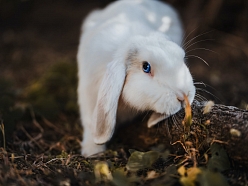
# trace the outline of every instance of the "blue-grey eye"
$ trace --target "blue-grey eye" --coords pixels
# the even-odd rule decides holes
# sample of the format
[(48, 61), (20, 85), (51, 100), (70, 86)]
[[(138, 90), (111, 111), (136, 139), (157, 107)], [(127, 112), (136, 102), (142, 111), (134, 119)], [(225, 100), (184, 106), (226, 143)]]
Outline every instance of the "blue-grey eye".
[(146, 61), (144, 61), (143, 64), (143, 71), (146, 73), (150, 73), (151, 71), (151, 65)]

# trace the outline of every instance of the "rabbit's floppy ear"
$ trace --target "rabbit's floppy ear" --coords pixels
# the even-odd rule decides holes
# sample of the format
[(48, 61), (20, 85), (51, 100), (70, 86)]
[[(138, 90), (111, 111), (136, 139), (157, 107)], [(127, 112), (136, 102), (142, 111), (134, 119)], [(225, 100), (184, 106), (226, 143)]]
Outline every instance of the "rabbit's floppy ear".
[(161, 114), (154, 112), (153, 112), (149, 119), (147, 123), (148, 128), (151, 128), (152, 127), (161, 121), (167, 118), (168, 116), (165, 114)]
[(119, 98), (122, 90), (125, 79), (126, 74), (126, 70), (125, 63), (120, 59), (116, 59), (109, 63), (108, 65), (101, 84), (99, 90), (98, 94), (97, 103), (94, 112), (94, 125), (95, 129), (94, 142), (97, 144), (102, 144), (108, 141), (112, 136), (115, 128), (117, 111)]

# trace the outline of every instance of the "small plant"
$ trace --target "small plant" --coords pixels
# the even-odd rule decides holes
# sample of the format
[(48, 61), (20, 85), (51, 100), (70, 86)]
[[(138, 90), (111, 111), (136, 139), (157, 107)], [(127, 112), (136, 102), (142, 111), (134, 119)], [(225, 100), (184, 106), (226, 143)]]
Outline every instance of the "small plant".
[(6, 150), (6, 146), (5, 133), (4, 125), (2, 120), (1, 119), (0, 129), (2, 133), (3, 142), (3, 146), (4, 150)]

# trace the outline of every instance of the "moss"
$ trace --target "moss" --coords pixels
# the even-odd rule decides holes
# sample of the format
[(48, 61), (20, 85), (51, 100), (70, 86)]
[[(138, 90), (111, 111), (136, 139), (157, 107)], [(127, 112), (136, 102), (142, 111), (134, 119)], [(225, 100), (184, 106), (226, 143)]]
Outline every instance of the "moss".
[(73, 114), (77, 114), (78, 110), (77, 103), (77, 96), (76, 92), (77, 84), (77, 72), (76, 63), (72, 62), (71, 63), (67, 62), (59, 62), (53, 66), (39, 79), (31, 84), (26, 90), (24, 94), (26, 99), (33, 107), (34, 111), (49, 119), (55, 119), (58, 115), (60, 113)]

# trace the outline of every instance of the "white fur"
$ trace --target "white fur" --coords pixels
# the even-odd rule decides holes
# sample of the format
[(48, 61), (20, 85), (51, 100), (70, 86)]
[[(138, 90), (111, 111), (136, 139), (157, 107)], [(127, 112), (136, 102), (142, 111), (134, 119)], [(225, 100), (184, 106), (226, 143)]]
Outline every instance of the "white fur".
[[(81, 118), (84, 129), (82, 148), (82, 155), (88, 156), (105, 150), (105, 143), (111, 138), (115, 128), (116, 123), (121, 123), (125, 121), (133, 119), (137, 112), (150, 111), (154, 111), (148, 122), (149, 128), (170, 115), (174, 114), (182, 108), (182, 103), (178, 100), (183, 100), (186, 94), (192, 103), (195, 93), (195, 89), (191, 75), (184, 61), (185, 54), (180, 45), (182, 41), (182, 31), (180, 22), (176, 13), (170, 6), (161, 2), (153, 0), (124, 0), (114, 2), (102, 10), (93, 11), (86, 19), (83, 25), (77, 57), (79, 70), (78, 74), (79, 78), (78, 97)], [(142, 69), (142, 65), (144, 61), (148, 61), (151, 65), (152, 70), (151, 74), (144, 73)]]

